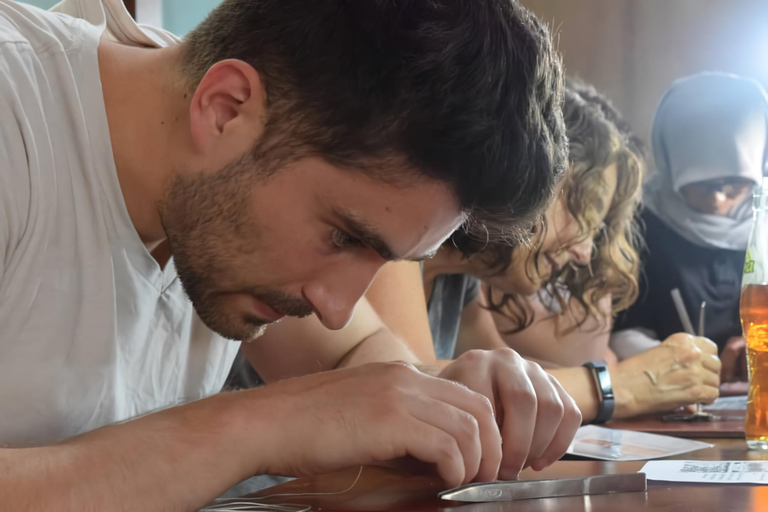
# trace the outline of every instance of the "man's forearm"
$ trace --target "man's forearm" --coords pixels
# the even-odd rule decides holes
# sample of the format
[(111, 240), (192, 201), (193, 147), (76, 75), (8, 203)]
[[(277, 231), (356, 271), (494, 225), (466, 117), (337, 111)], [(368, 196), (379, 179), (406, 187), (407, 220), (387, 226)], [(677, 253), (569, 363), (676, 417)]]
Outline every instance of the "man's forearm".
[(375, 362), (403, 361), (412, 364), (421, 372), (435, 377), (447, 366), (451, 364), (453, 360), (437, 360), (429, 362), (419, 360), (404, 342), (384, 327), (364, 340), (346, 355), (337, 368), (352, 367)]
[(414, 365), (423, 373), (433, 376), (437, 376), (448, 366), (454, 362), (454, 360), (437, 360), (430, 362), (423, 362)]
[(375, 362), (404, 361), (418, 366), (421, 362), (413, 353), (404, 342), (403, 342), (387, 328), (381, 328), (363, 340), (345, 355), (336, 368), (347, 368)]
[(218, 396), (146, 416), (131, 422), (102, 428), (55, 445), (35, 448), (0, 449), (0, 502), (9, 510), (99, 511), (104, 510), (179, 511), (196, 510), (234, 484), (266, 469), (264, 450), (271, 445), (261, 423), (267, 415), (257, 413), (260, 389)]

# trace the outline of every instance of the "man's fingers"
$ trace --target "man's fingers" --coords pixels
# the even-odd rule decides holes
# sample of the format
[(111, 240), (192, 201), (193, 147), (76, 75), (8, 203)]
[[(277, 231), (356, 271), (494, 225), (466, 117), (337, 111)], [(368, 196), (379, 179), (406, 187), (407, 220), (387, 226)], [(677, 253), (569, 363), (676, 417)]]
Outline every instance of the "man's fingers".
[(463, 411), (472, 416), (477, 422), (480, 445), (480, 455), (479, 466), (474, 473), (466, 478), (484, 481), (492, 481), (497, 479), (502, 457), (502, 438), (496, 420), (493, 407), (489, 399), (482, 394), (473, 391), (455, 382), (437, 378), (430, 378), (430, 396)]
[(405, 448), (408, 454), (423, 462), (435, 464), (438, 473), (445, 482), (453, 488), (467, 482), (466, 460), (455, 437), (448, 433), (426, 422), (417, 422), (421, 425), (411, 425), (403, 435), (407, 436), (405, 442)]
[(499, 400), (503, 405), (503, 420), (501, 432), (503, 441), (502, 449), (503, 457), (499, 474), (500, 479), (505, 480), (517, 479), (527, 460), (536, 425), (537, 401), (534, 388), (526, 374), (522, 371), (509, 375), (508, 379), (498, 383)]
[[(555, 380), (537, 366), (532, 366), (528, 374), (535, 391), (537, 399), (537, 415), (534, 433), (528, 456), (528, 461), (539, 459), (550, 445), (560, 425), (564, 411), (563, 402), (554, 384)], [(505, 409), (508, 405), (514, 408), (514, 404), (505, 404)]]
[(558, 392), (564, 407), (563, 415), (558, 429), (549, 446), (539, 458), (530, 461), (531, 467), (535, 470), (540, 470), (552, 464), (565, 454), (582, 422), (581, 414), (575, 402), (555, 378), (551, 377), (555, 388)]
[[(464, 475), (462, 483), (467, 483), (477, 475), (482, 455), (482, 449), (478, 422), (474, 416), (464, 410), (455, 407), (445, 402), (426, 396), (410, 396), (408, 407), (410, 414), (415, 418), (446, 433), (455, 441), (464, 467), (463, 471)], [(425, 462), (438, 462), (433, 459)]]

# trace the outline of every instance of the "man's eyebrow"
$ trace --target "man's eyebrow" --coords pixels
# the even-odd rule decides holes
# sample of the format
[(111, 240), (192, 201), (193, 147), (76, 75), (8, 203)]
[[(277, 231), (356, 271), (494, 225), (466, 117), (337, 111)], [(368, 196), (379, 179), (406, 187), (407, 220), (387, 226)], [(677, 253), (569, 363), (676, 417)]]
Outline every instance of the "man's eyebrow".
[(356, 238), (363, 244), (372, 248), (384, 259), (388, 261), (394, 261), (398, 259), (390, 248), (386, 243), (380, 233), (372, 226), (363, 220), (353, 214), (347, 213), (334, 209), (334, 213), (342, 222), (344, 229), (348, 231), (350, 235)]
[[(388, 261), (397, 261), (407, 259), (396, 255), (384, 240), (382, 235), (373, 226), (351, 213), (344, 213), (334, 208), (334, 213), (341, 221), (344, 228), (352, 236), (356, 238), (363, 244), (372, 248), (384, 259)], [(434, 257), (436, 251), (429, 251), (431, 252), (419, 257), (407, 258), (410, 261), (422, 261)]]

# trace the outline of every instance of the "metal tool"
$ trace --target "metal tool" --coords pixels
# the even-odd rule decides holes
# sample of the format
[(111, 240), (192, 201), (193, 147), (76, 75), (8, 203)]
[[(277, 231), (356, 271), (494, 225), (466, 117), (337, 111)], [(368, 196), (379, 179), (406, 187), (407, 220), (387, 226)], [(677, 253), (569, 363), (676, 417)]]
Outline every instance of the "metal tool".
[[(706, 302), (704, 300), (701, 304), (700, 309), (698, 332), (698, 337), (704, 337), (705, 330), (704, 326), (705, 322)], [(703, 411), (703, 405), (700, 403), (696, 403), (696, 415), (710, 414)]]
[(681, 321), (684, 331), (692, 336), (696, 336), (693, 326), (687, 311), (679, 289), (675, 287), (670, 293), (679, 317)]
[[(703, 405), (697, 402), (695, 414), (681, 414), (679, 413), (669, 414), (662, 417), (663, 421), (709, 421), (720, 420), (719, 416), (703, 411)], [(694, 331), (692, 323), (686, 309), (679, 288), (674, 288), (670, 293), (685, 331), (692, 336), (697, 335)], [(705, 327), (704, 329), (705, 320), (706, 302), (702, 302), (700, 308), (698, 332), (698, 337), (704, 337), (705, 333)]]
[(647, 490), (646, 475), (642, 473), (614, 474), (599, 475), (576, 478), (541, 480), (501, 481), (469, 484), (445, 491), (439, 494), (442, 499), (465, 502), (479, 502), (508, 501), (555, 497), (634, 492), (643, 492)]

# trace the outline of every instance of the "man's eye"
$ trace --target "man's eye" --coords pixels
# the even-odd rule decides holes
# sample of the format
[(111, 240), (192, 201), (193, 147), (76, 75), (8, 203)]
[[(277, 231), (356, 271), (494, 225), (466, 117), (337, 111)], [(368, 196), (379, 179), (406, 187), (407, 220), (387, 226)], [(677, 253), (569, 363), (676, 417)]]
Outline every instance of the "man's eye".
[(343, 231), (338, 229), (334, 229), (332, 233), (332, 239), (333, 243), (337, 248), (358, 247), (362, 247), (363, 245), (361, 241), (353, 236)]

